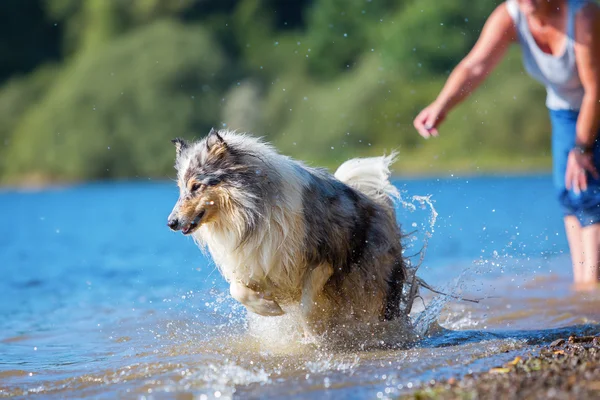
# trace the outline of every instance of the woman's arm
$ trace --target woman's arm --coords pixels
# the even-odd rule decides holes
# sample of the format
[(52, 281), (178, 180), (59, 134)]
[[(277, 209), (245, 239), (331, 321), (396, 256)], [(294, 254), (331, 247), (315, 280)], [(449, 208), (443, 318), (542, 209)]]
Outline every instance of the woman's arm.
[(593, 155), (591, 151), (582, 153), (581, 149), (591, 149), (597, 139), (598, 131), (600, 127), (600, 10), (596, 4), (589, 4), (578, 12), (575, 19), (575, 53), (578, 71), (585, 92), (582, 102), (576, 126), (576, 142), (581, 148), (572, 151), (569, 157), (565, 178), (566, 187), (570, 189), (573, 185), (575, 191), (587, 189), (587, 178), (584, 169), (597, 178), (598, 174), (593, 162)]
[(578, 143), (591, 147), (596, 139), (600, 124), (600, 12), (598, 7), (594, 4), (589, 4), (582, 9), (576, 17), (575, 30), (575, 52), (578, 70), (581, 81), (585, 91), (577, 123), (577, 139)]
[(426, 138), (439, 135), (436, 126), (440, 124), (448, 112), (474, 91), (494, 68), (502, 58), (510, 44), (517, 38), (513, 22), (508, 12), (506, 4), (502, 3), (495, 9), (486, 22), (479, 38), (471, 51), (455, 68), (450, 75), (444, 87), (434, 102), (422, 111), (414, 120), (414, 126), (421, 135)]

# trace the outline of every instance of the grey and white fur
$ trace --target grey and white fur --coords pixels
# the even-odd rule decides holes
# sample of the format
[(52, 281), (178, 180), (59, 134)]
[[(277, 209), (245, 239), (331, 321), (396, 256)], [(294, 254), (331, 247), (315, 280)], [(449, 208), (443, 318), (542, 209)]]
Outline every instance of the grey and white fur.
[(277, 152), (270, 144), (246, 134), (212, 130), (204, 139), (194, 142), (174, 139), (180, 196), (168, 219), (169, 227), (192, 236), (202, 248), (207, 249), (230, 286), (230, 294), (251, 312), (265, 316), (281, 316), (288, 306), (298, 306), (306, 335), (323, 337), (335, 335), (351, 326), (369, 326), (392, 320), (407, 320), (407, 311), (401, 307), (403, 288), (407, 280), (407, 265), (402, 255), (401, 232), (396, 220), (394, 202), (399, 196), (397, 189), (389, 182), (390, 168), (396, 155), (350, 160), (342, 164), (334, 175), (322, 169), (311, 168)]

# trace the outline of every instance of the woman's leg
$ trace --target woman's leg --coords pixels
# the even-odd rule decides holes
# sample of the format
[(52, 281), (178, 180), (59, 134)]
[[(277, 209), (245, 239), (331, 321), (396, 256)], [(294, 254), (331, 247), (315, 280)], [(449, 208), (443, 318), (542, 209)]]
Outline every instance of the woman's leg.
[[(583, 228), (579, 219), (573, 215), (569, 215), (564, 218), (566, 231), (572, 260), (575, 287), (582, 289), (597, 287), (599, 283), (600, 251), (600, 207), (600, 181), (588, 175), (588, 189), (581, 193), (575, 194), (565, 188), (565, 177), (568, 155), (575, 144), (576, 128), (579, 112), (566, 110), (550, 110), (552, 130), (553, 179), (561, 207), (566, 214), (578, 214), (586, 221)], [(600, 169), (600, 140), (594, 144), (594, 164)]]
[(581, 225), (578, 219), (574, 216), (565, 216), (564, 221), (571, 256), (575, 286), (579, 286), (583, 283), (584, 273), (583, 268), (585, 260), (584, 257), (584, 248)]
[(583, 247), (583, 252), (584, 258), (581, 271), (581, 276), (582, 284), (590, 288), (595, 288), (599, 282), (600, 254), (600, 224), (592, 224), (581, 229), (581, 235)]

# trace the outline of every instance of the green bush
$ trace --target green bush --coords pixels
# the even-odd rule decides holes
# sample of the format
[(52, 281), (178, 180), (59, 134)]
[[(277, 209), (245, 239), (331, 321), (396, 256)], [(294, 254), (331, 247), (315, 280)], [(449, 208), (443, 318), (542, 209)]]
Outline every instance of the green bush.
[(0, 90), (0, 126), (0, 179), (5, 173), (8, 149), (12, 146), (12, 141), (15, 130), (20, 120), (32, 106), (39, 102), (44, 96), (57, 74), (57, 68), (54, 66), (45, 66), (40, 68), (34, 73), (24, 76), (14, 78), (5, 84)]
[(186, 27), (173, 22), (157, 22), (112, 42), (94, 52), (84, 52), (64, 69), (43, 101), (32, 108), (18, 126), (8, 157), (8, 174), (41, 174), (50, 178), (66, 179), (138, 176), (156, 176), (164, 174), (173, 164), (173, 155), (169, 148), (169, 139), (207, 131), (218, 112), (223, 83), (223, 68), (226, 60), (208, 34), (200, 27)]

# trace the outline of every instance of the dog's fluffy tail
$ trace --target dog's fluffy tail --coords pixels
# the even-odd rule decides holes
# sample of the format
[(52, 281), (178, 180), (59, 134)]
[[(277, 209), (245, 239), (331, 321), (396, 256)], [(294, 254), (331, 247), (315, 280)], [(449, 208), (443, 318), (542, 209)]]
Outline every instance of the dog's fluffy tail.
[(361, 192), (378, 203), (389, 209), (393, 212), (393, 204), (400, 196), (398, 189), (389, 182), (390, 172), (390, 167), (396, 160), (397, 156), (397, 152), (392, 152), (390, 155), (379, 157), (351, 159), (345, 162), (339, 167), (335, 173), (336, 178), (351, 187)]

